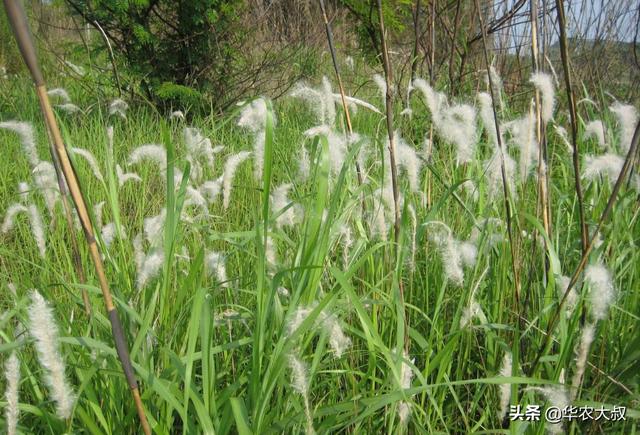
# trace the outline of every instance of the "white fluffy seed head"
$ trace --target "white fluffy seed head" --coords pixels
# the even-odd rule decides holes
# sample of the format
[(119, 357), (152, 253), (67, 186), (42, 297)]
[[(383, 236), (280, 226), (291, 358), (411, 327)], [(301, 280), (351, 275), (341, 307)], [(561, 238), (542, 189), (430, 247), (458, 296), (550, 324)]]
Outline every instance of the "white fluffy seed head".
[(289, 317), (286, 324), (287, 336), (289, 337), (295, 333), (300, 326), (309, 315), (313, 311), (314, 305), (307, 307), (301, 306), (297, 307)]
[(305, 398), (308, 398), (308, 390), (309, 386), (308, 373), (308, 369), (305, 363), (295, 355), (289, 355), (289, 366), (291, 370), (291, 387)]
[(386, 101), (387, 85), (385, 78), (382, 75), (378, 74), (374, 74), (373, 79), (383, 103), (383, 107), (387, 106), (386, 105)]
[(493, 110), (491, 95), (485, 92), (482, 92), (477, 95), (477, 99), (480, 107), (480, 116), (482, 123), (490, 142), (494, 147), (498, 147), (498, 141)]
[(263, 98), (259, 98), (245, 106), (241, 112), (237, 125), (240, 127), (245, 128), (254, 133), (260, 132), (264, 130), (266, 125), (267, 111), (267, 106), (265, 101)]
[(96, 179), (100, 181), (104, 181), (104, 179), (97, 161), (93, 154), (89, 151), (85, 149), (81, 148), (74, 147), (70, 149), (74, 155), (78, 155), (84, 158), (88, 164), (94, 175)]
[(143, 289), (148, 282), (159, 274), (164, 264), (164, 248), (154, 248), (149, 254), (145, 256), (141, 263), (141, 266), (137, 274), (137, 286), (138, 290)]
[(32, 233), (37, 245), (39, 253), (42, 258), (45, 258), (46, 254), (46, 239), (43, 221), (39, 211), (37, 207), (33, 204), (28, 206), (28, 211), (30, 222), (31, 229)]
[(635, 106), (623, 104), (616, 102), (610, 108), (617, 118), (620, 126), (620, 136), (619, 149), (625, 153), (629, 150), (638, 120), (638, 112)]
[(185, 209), (189, 207), (199, 208), (204, 215), (208, 214), (208, 203), (201, 191), (190, 186), (186, 186), (185, 199), (183, 206)]
[(472, 325), (475, 319), (479, 319), (481, 323), (486, 323), (486, 317), (480, 305), (475, 298), (472, 296), (469, 303), (463, 310), (462, 314), (460, 318), (459, 325), (460, 329), (463, 330)]
[(115, 222), (114, 224), (113, 222), (106, 225), (101, 228), (101, 237), (106, 247), (109, 247), (112, 243), (115, 238)]
[(209, 203), (213, 203), (217, 198), (220, 194), (222, 190), (222, 182), (223, 178), (221, 177), (217, 179), (205, 181), (199, 188), (199, 190), (202, 195), (207, 201)]
[(171, 113), (169, 117), (170, 120), (184, 120), (185, 118), (185, 116), (183, 112), (179, 110), (171, 112)]
[(309, 154), (306, 148), (302, 145), (300, 152), (298, 160), (299, 160), (298, 175), (298, 181), (303, 182), (307, 180), (310, 174), (311, 164)]
[(296, 206), (291, 205), (291, 201), (288, 197), (289, 192), (292, 187), (291, 183), (285, 183), (275, 188), (272, 192), (270, 196), (271, 207), (274, 213), (278, 215), (276, 219), (276, 224), (277, 228), (281, 228), (295, 225), (298, 221), (298, 217), (296, 213)]
[(1, 230), (3, 234), (10, 231), (14, 228), (15, 224), (15, 220), (18, 214), (23, 213), (28, 213), (28, 209), (25, 205), (18, 203), (14, 203), (7, 209)]
[(18, 409), (19, 398), (20, 364), (16, 351), (13, 351), (5, 363), (5, 376), (6, 382), (5, 399), (7, 403), (5, 410), (6, 426), (8, 435), (15, 435), (17, 432), (17, 425), (19, 414), (19, 407)]
[(590, 122), (585, 126), (584, 137), (586, 139), (593, 137), (595, 137), (599, 146), (603, 150), (607, 148), (605, 138), (605, 128), (601, 120), (595, 120)]
[(75, 396), (72, 389), (67, 380), (65, 373), (65, 365), (59, 350), (59, 339), (58, 328), (51, 306), (40, 294), (37, 290), (31, 290), (31, 303), (28, 310), (29, 318), (29, 331), (35, 341), (38, 359), (44, 370), (45, 381), (49, 388), (51, 396), (55, 403), (57, 416), (64, 419), (69, 418), (75, 402)]
[(193, 159), (204, 158), (211, 169), (214, 167), (215, 151), (213, 146), (211, 140), (203, 135), (200, 129), (190, 127), (186, 127), (183, 132), (185, 143), (189, 156), (193, 158)]
[(70, 103), (71, 99), (67, 91), (63, 88), (57, 87), (59, 88), (54, 88), (47, 91), (48, 96), (54, 98), (58, 98), (64, 103)]
[(503, 191), (501, 161), (504, 159), (505, 172), (507, 187), (512, 195), (516, 195), (515, 180), (516, 163), (506, 152), (502, 152), (498, 149), (495, 149), (491, 158), (490, 158), (484, 162), (484, 170), (486, 182), (487, 192), (490, 199), (495, 199), (500, 197), (503, 195)]
[(35, 186), (40, 190), (45, 200), (46, 206), (49, 212), (50, 216), (54, 216), (56, 204), (60, 199), (60, 192), (55, 169), (52, 163), (45, 161), (40, 161), (33, 170), (32, 174)]
[(474, 107), (466, 104), (454, 105), (449, 106), (445, 95), (436, 91), (425, 81), (421, 79), (414, 79), (413, 86), (422, 92), (425, 98), (427, 106), (431, 113), (432, 122), (439, 136), (446, 142), (454, 145), (456, 153), (456, 160), (457, 164), (462, 164), (470, 162), (474, 157), (477, 140), (476, 119), (476, 111)]
[(417, 78), (413, 80), (413, 87), (422, 92), (435, 124), (437, 119), (441, 117), (441, 109), (447, 106), (447, 100), (445, 94), (435, 91), (424, 79)]
[(429, 239), (436, 244), (439, 253), (441, 257), (442, 265), (444, 271), (445, 279), (457, 286), (462, 286), (464, 278), (463, 266), (472, 266), (475, 262), (477, 251), (475, 247), (472, 243), (459, 241), (454, 238), (450, 229), (446, 224), (438, 221), (430, 221), (430, 226)]
[[(409, 360), (409, 356), (407, 352), (403, 350), (403, 360), (401, 364), (400, 377), (400, 389), (407, 389), (411, 388), (411, 384), (413, 376), (413, 372), (410, 365), (405, 361)], [(398, 406), (398, 415), (400, 422), (403, 426), (407, 424), (411, 415), (411, 403), (402, 400)], [(410, 361), (415, 363), (415, 358)]]
[(456, 160), (458, 164), (464, 164), (472, 161), (475, 154), (475, 148), (477, 140), (476, 119), (476, 111), (474, 107), (464, 104), (452, 106), (444, 111), (442, 120), (436, 124), (437, 130), (441, 137), (446, 141), (454, 144), (456, 151)]
[[(500, 408), (499, 415), (501, 419), (505, 418), (508, 410), (511, 397), (511, 386), (510, 382), (505, 384), (499, 384)], [(505, 352), (499, 373), (500, 376), (505, 377), (512, 377), (512, 354), (509, 352)]]
[(610, 306), (615, 299), (616, 293), (611, 274), (607, 268), (602, 263), (599, 263), (588, 266), (585, 270), (585, 282), (589, 287), (589, 299), (591, 306), (591, 312), (595, 321), (602, 320), (606, 318)]
[(322, 81), (322, 89), (321, 94), (323, 102), (324, 110), (324, 116), (323, 123), (330, 125), (335, 125), (336, 114), (334, 94), (333, 94), (330, 81), (326, 76), (323, 76)]
[(12, 131), (19, 136), (22, 148), (32, 168), (34, 168), (39, 164), (40, 160), (37, 151), (34, 130), (32, 124), (26, 122), (12, 121), (6, 121), (4, 122), (0, 122), (0, 128)]
[(71, 71), (75, 74), (79, 76), (84, 76), (86, 73), (85, 69), (81, 66), (73, 63), (71, 61), (65, 60), (64, 62), (66, 66), (68, 66)]
[(466, 196), (472, 199), (474, 201), (472, 202), (477, 202), (479, 198), (479, 191), (475, 183), (470, 179), (468, 179), (461, 184), (461, 187)]
[(164, 146), (156, 144), (145, 144), (134, 149), (129, 157), (129, 164), (136, 164), (144, 160), (150, 160), (158, 164), (160, 170), (165, 172), (167, 165), (167, 158)]
[(118, 186), (121, 187), (129, 181), (138, 182), (142, 181), (141, 177), (136, 173), (125, 173), (118, 163), (116, 166), (116, 173), (118, 181)]
[(576, 367), (574, 375), (572, 379), (571, 388), (571, 401), (575, 400), (575, 398), (580, 387), (585, 372), (591, 346), (594, 340), (595, 334), (595, 324), (589, 323), (583, 327), (577, 351), (576, 362)]
[[(413, 147), (406, 143), (397, 131), (394, 134), (395, 156), (396, 167), (398, 171), (402, 170), (406, 173), (411, 191), (415, 192), (419, 191), (419, 175), (422, 163), (418, 156), (416, 151)], [(384, 183), (386, 187), (391, 186), (392, 180), (390, 157), (389, 153), (384, 152), (384, 162), (385, 166), (384, 171), (385, 178)], [(389, 148), (389, 141), (387, 138), (386, 148)], [(389, 204), (393, 205), (393, 199)]]
[(128, 103), (121, 99), (117, 98), (112, 101), (109, 106), (109, 116), (115, 115), (119, 116), (124, 119), (128, 118), (127, 117), (126, 113), (129, 107)]
[(336, 357), (340, 358), (343, 354), (351, 345), (351, 341), (349, 337), (345, 335), (338, 319), (335, 315), (331, 314), (324, 316), (322, 323), (324, 329), (328, 330), (329, 338), (329, 343)]
[(144, 219), (143, 224), (145, 238), (151, 246), (157, 246), (161, 245), (164, 238), (164, 229), (166, 217), (166, 208), (163, 208), (158, 215), (147, 218)]
[(554, 123), (554, 128), (556, 133), (560, 138), (563, 144), (565, 145), (567, 152), (571, 153), (573, 152), (573, 148), (569, 141), (568, 136), (568, 134), (565, 128), (559, 125), (555, 124)]
[(582, 175), (585, 180), (594, 180), (601, 176), (605, 176), (609, 182), (614, 182), (618, 177), (624, 165), (624, 159), (616, 154), (612, 153), (607, 153), (599, 156), (589, 155), (585, 155)]
[[(564, 386), (552, 386), (548, 387), (530, 387), (525, 390), (536, 391), (542, 394), (552, 407), (562, 410), (570, 406), (571, 404), (571, 400)], [(549, 434), (559, 434), (564, 433), (562, 426), (562, 420), (558, 421), (548, 422), (546, 428)]]
[[(570, 316), (578, 303), (579, 297), (577, 293), (574, 288), (572, 288), (566, 298), (564, 304), (564, 308), (568, 316)], [(571, 279), (567, 276), (557, 276), (556, 279), (556, 286), (558, 290), (558, 294), (559, 298), (563, 297), (567, 289)]]
[(210, 251), (205, 254), (205, 264), (207, 272), (209, 276), (214, 276), (220, 282), (223, 287), (228, 287), (227, 279), (225, 259), (223, 254), (218, 252)]
[(540, 111), (542, 120), (547, 123), (552, 119), (555, 106), (555, 96), (553, 80), (551, 75), (542, 72), (538, 72), (531, 75), (530, 81), (540, 93), (541, 99), (541, 104)]
[(239, 165), (249, 158), (252, 153), (247, 151), (243, 151), (229, 157), (225, 163), (223, 178), (222, 182), (223, 188), (223, 206), (225, 210), (228, 208), (230, 201), (230, 197), (232, 190), (232, 184), (235, 173)]
[(289, 95), (294, 98), (299, 98), (306, 102), (313, 112), (317, 121), (321, 124), (328, 124), (325, 105), (327, 101), (322, 97), (322, 92), (311, 87), (303, 82), (298, 82), (293, 88)]
[(76, 105), (72, 103), (65, 103), (63, 104), (58, 104), (54, 106), (55, 108), (59, 109), (63, 112), (69, 114), (73, 114), (78, 113), (83, 111)]
[(490, 64), (489, 69), (489, 74), (484, 75), (487, 87), (489, 87), (489, 76), (491, 79), (491, 84), (493, 87), (493, 94), (499, 98), (501, 108), (503, 103), (502, 100), (501, 95), (503, 87), (503, 83), (501, 78), (494, 66)]
[(521, 182), (524, 182), (528, 177), (537, 163), (539, 155), (538, 144), (535, 137), (535, 127), (536, 123), (534, 114), (531, 111), (523, 117), (510, 122), (506, 126), (511, 133), (511, 142), (519, 151), (519, 169)]

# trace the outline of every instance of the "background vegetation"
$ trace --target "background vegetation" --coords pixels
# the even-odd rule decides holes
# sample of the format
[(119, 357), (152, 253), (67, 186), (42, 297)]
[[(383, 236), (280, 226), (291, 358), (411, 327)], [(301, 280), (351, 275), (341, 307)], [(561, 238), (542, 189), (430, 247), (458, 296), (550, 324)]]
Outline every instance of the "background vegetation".
[[(375, 6), (352, 0), (328, 2), (346, 94), (371, 102), (378, 111), (360, 107), (352, 114), (353, 130), (363, 138), (348, 145), (343, 160), (334, 167), (347, 126), (339, 101), (319, 8), (315, 2), (283, 1), (131, 2), (30, 2), (27, 9), (50, 87), (65, 87), (78, 113), (55, 107), (66, 143), (94, 153), (102, 180), (78, 153), (73, 158), (89, 204), (104, 202), (100, 218), (92, 212), (97, 229), (112, 223), (118, 235), (107, 242), (102, 231), (98, 237), (118, 309), (121, 314), (148, 417), (155, 433), (540, 433), (563, 430), (569, 433), (636, 433), (639, 414), (640, 228), (636, 165), (616, 199), (614, 212), (603, 224), (601, 241), (588, 257), (588, 265), (607, 265), (617, 293), (605, 318), (594, 321), (593, 286), (580, 277), (572, 312), (561, 307), (563, 278), (577, 270), (582, 254), (579, 208), (592, 235), (611, 196), (615, 177), (603, 175), (584, 181), (584, 204), (576, 199), (572, 151), (555, 127), (570, 131), (554, 7), (543, 1), (539, 22), (541, 68), (554, 78), (558, 105), (540, 137), (547, 151), (551, 221), (545, 229), (536, 172), (514, 184), (510, 215), (500, 194), (491, 196), (486, 164), (496, 150), (487, 126), (475, 121), (478, 143), (473, 160), (458, 165), (456, 149), (441, 134), (421, 92), (406, 92), (411, 76), (423, 78), (452, 102), (478, 105), (476, 92), (488, 90), (479, 15), (472, 1), (391, 1), (383, 3), (395, 83), (394, 127), (413, 153), (408, 156), (419, 167), (417, 189), (403, 165), (399, 174), (401, 230), (394, 239), (392, 208), (382, 202), (389, 169), (383, 97), (374, 83), (373, 73), (382, 74), (379, 20)], [(60, 207), (48, 216), (43, 191), (33, 187), (25, 200), (36, 205), (45, 220), (46, 254), (41, 258), (28, 218), (19, 217), (12, 230), (0, 234), (0, 353), (3, 363), (13, 351), (20, 355), (20, 433), (139, 433), (139, 425), (116, 354), (87, 251), (76, 234), (88, 279), (82, 283), (74, 268), (69, 235)], [(622, 40), (621, 13), (638, 14), (638, 9), (616, 2), (616, 8), (599, 10), (601, 33), (570, 33), (570, 61), (578, 112), (579, 159), (622, 151), (621, 122), (608, 107), (616, 100), (638, 105), (637, 43)], [(483, 3), (492, 63), (504, 83), (497, 115), (501, 126), (526, 115), (536, 94), (529, 78), (533, 69), (530, 42), (530, 2)], [(570, 388), (586, 326), (596, 328), (581, 384), (571, 405), (599, 407), (627, 406), (626, 421), (574, 421), (560, 426), (528, 421), (509, 422), (499, 411), (505, 384), (510, 404), (549, 406)], [(60, 349), (76, 399), (71, 418), (58, 418), (29, 330), (30, 289), (36, 288), (52, 306), (60, 331)], [(34, 124), (39, 158), (48, 160), (48, 141), (36, 98), (2, 15), (0, 23), (0, 63), (7, 71), (0, 79), (0, 122), (15, 119)], [(15, 133), (0, 129), (0, 159), (7, 163), (0, 173), (0, 217), (23, 198), (17, 183), (33, 180), (34, 172)], [(474, 240), (477, 259), (464, 270), (462, 284), (451, 283), (435, 222), (445, 222), (458, 242)], [(254, 156), (237, 167), (227, 207), (219, 196), (200, 207), (188, 191), (225, 176), (227, 164), (241, 152), (255, 152), (255, 141), (264, 140), (264, 160)], [(134, 239), (164, 208), (167, 217), (144, 252), (163, 255), (157, 273), (141, 286)], [(131, 162), (132, 152), (142, 144), (158, 144), (166, 149), (166, 164)], [(194, 127), (218, 149), (211, 165), (205, 155), (195, 156), (184, 128)], [(265, 109), (254, 132), (237, 121), (257, 96), (265, 96)], [(603, 120), (607, 150), (584, 134), (589, 121)], [(310, 106), (290, 94), (302, 79), (319, 92)], [(117, 165), (141, 178), (119, 186)], [(335, 351), (336, 323), (349, 342), (342, 353)], [(109, 109), (117, 96), (130, 103), (123, 116)], [(276, 189), (292, 184), (284, 203), (273, 202)], [(93, 313), (84, 315), (81, 290), (89, 291)], [(380, 212), (386, 218), (387, 236), (375, 225)], [(305, 151), (311, 164), (306, 178), (300, 166)], [(310, 138), (309, 129), (325, 123), (324, 133)], [(261, 177), (254, 176), (255, 161), (265, 162)], [(517, 159), (522, 151), (510, 144), (507, 150)], [(584, 24), (590, 28), (589, 9), (582, 9)], [(330, 106), (337, 110), (333, 124), (326, 112)], [(280, 224), (294, 211), (294, 225)], [(512, 355), (511, 369), (504, 369), (505, 355)], [(106, 131), (113, 126), (113, 148)], [(355, 162), (366, 178), (360, 181)]]

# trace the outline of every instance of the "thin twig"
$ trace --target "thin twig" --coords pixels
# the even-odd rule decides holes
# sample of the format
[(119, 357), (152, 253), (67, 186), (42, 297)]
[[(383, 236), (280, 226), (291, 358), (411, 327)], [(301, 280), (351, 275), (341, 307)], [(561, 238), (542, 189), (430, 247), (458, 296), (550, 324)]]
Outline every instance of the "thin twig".
[(556, 9), (560, 34), (560, 43), (561, 55), (567, 95), (568, 106), (570, 114), (573, 152), (573, 161), (575, 188), (578, 202), (579, 215), (581, 232), (581, 240), (582, 252), (585, 253), (587, 249), (587, 242), (588, 236), (586, 224), (584, 216), (584, 204), (583, 195), (580, 178), (579, 153), (577, 138), (577, 126), (578, 122), (574, 95), (571, 81), (566, 29), (566, 21), (564, 13), (564, 4), (563, 0), (556, 0)]
[[(338, 84), (348, 133), (348, 139), (350, 140), (353, 135), (353, 131), (349, 112), (346, 100), (344, 88), (340, 72), (335, 48), (333, 40), (333, 34), (330, 22), (327, 15), (324, 0), (319, 0), (325, 26), (327, 39)], [(363, 178), (361, 169), (357, 159), (355, 163), (359, 187), (363, 184)], [(365, 203), (364, 194), (363, 192), (362, 201), (362, 210), (365, 211)]]
[[(386, 31), (384, 21), (382, 4), (381, 0), (377, 0), (379, 20), (381, 45), (383, 64), (386, 82), (386, 97), (385, 101), (386, 111), (386, 123), (389, 142), (388, 148), (390, 161), (391, 171), (392, 186), (394, 201), (394, 229), (395, 257), (396, 261), (400, 253), (400, 221), (399, 198), (399, 191), (397, 179), (397, 175), (393, 121), (393, 103), (394, 91), (392, 69), (390, 64), (386, 40)], [(404, 324), (405, 338), (404, 336), (405, 351), (409, 350), (408, 321), (404, 307), (404, 289), (402, 279), (400, 276), (398, 280), (399, 289), (400, 303), (403, 309)]]
[(112, 65), (113, 73), (116, 81), (116, 85), (118, 90), (119, 96), (122, 96), (122, 88), (116, 64), (115, 59), (111, 44), (107, 35), (102, 28), (98, 22), (94, 19), (93, 23), (100, 33), (107, 47), (109, 54), (110, 61)]
[[(593, 233), (587, 243), (586, 248), (577, 267), (572, 275), (569, 283), (558, 305), (555, 310), (547, 328), (548, 337), (555, 327), (561, 310), (570, 292), (576, 284), (580, 275), (585, 267), (594, 244), (603, 224), (608, 218), (612, 210), (618, 194), (630, 169), (634, 161), (640, 140), (640, 121), (637, 126), (628, 152), (623, 166), (619, 174), (606, 206)], [(549, 339), (546, 339), (540, 349), (532, 365), (532, 373), (546, 348), (549, 344)]]
[(497, 142), (501, 159), (501, 173), (503, 189), (503, 195), (505, 210), (507, 229), (512, 260), (512, 269), (514, 274), (516, 306), (520, 309), (520, 283), (518, 270), (516, 266), (516, 252), (514, 244), (514, 239), (512, 227), (512, 222), (511, 205), (504, 161), (504, 151), (498, 118), (494, 92), (494, 84), (489, 69), (490, 64), (486, 39), (486, 30), (480, 7), (478, 0), (475, 0), (476, 7), (480, 21), (482, 35), (483, 49), (489, 85), (489, 91), (491, 96), (494, 125), (496, 130)]

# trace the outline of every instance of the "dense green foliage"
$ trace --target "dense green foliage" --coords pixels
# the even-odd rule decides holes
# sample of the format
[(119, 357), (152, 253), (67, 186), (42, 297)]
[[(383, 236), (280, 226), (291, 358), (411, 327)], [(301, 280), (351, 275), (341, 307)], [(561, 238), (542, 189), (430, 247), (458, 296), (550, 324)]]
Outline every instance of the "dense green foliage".
[[(580, 258), (580, 238), (570, 156), (559, 137), (548, 130), (553, 229), (546, 244), (534, 235), (542, 231), (534, 181), (519, 183), (514, 197), (515, 261), (503, 226), (483, 225), (484, 218), (504, 219), (503, 202), (487, 197), (482, 162), (493, 150), (483, 137), (476, 160), (458, 167), (452, 147), (437, 139), (433, 157), (419, 174), (419, 192), (412, 191), (404, 172), (399, 180), (405, 200), (397, 260), (395, 242), (372, 232), (371, 212), (381, 205), (376, 190), (382, 185), (386, 149), (383, 116), (361, 109), (353, 116), (354, 128), (371, 144), (365, 167), (369, 182), (359, 186), (353, 163), (362, 141), (352, 146), (339, 173), (329, 171), (336, 154), (325, 137), (309, 139), (302, 133), (317, 122), (297, 101), (282, 99), (269, 109), (264, 131), (265, 153), (263, 178), (256, 179), (248, 161), (238, 168), (227, 210), (219, 199), (204, 210), (184, 203), (189, 175), (195, 173), (195, 161), (187, 162), (182, 122), (133, 107), (126, 120), (106, 115), (106, 101), (93, 102), (88, 114), (58, 114), (67, 144), (92, 151), (105, 178), (98, 180), (85, 160), (76, 156), (76, 166), (90, 205), (105, 201), (101, 219), (123, 227), (126, 234), (107, 245), (100, 235), (108, 275), (125, 327), (146, 410), (155, 433), (301, 433), (308, 429), (306, 405), (289, 367), (292, 354), (307, 365), (309, 415), (316, 433), (447, 433), (502, 432), (497, 385), (511, 384), (511, 404), (545, 404), (545, 397), (531, 387), (558, 387), (575, 373), (575, 353), (589, 306), (587, 289), (581, 294), (572, 313), (562, 311), (548, 348), (544, 348), (546, 328), (562, 297), (556, 289), (556, 277), (573, 272)], [(53, 221), (46, 214), (41, 192), (33, 191), (31, 197), (46, 219), (47, 254), (40, 258), (27, 219), (18, 219), (14, 229), (0, 236), (0, 303), (5, 313), (0, 319), (1, 360), (16, 350), (21, 362), (19, 429), (25, 433), (140, 433), (129, 391), (121, 373), (92, 267), (79, 235), (88, 282), (78, 282), (69, 250), (69, 237), (59, 208)], [(639, 389), (638, 369), (640, 261), (637, 193), (626, 185), (589, 263), (604, 262), (613, 274), (619, 294), (606, 319), (598, 323), (586, 374), (575, 405), (627, 405), (627, 421), (573, 422), (565, 428), (572, 434), (587, 432), (634, 433), (637, 429)], [(37, 288), (52, 305), (61, 331), (61, 349), (78, 398), (70, 420), (58, 420), (42, 378), (43, 370), (36, 359), (26, 314), (30, 288)], [(429, 236), (432, 221), (445, 221), (457, 238), (467, 240), (475, 229), (479, 231), (477, 262), (465, 271), (463, 285), (456, 286), (444, 278), (442, 256)], [(225, 145), (212, 166), (202, 164), (201, 180), (217, 179), (230, 155), (252, 149), (252, 137), (236, 126), (238, 111), (222, 119), (196, 118), (191, 122), (216, 144)], [(20, 77), (0, 81), (0, 120), (19, 119), (35, 123), (40, 157), (47, 160), (46, 137), (30, 82)], [(165, 255), (160, 274), (141, 288), (136, 287), (134, 236), (144, 231), (144, 219), (158, 214), (163, 207), (168, 211), (160, 248)], [(18, 198), (18, 181), (31, 181), (32, 173), (15, 135), (2, 129), (0, 158), (13, 162), (0, 173), (0, 217)], [(413, 149), (418, 149), (431, 127), (421, 101), (413, 96), (414, 118), (398, 116), (397, 127)], [(276, 221), (285, 210), (275, 210), (268, 197), (283, 183), (292, 183), (290, 207), (302, 206), (305, 217), (294, 226), (278, 228)], [(607, 203), (612, 187), (603, 179), (585, 185), (587, 223), (592, 227)], [(169, 153), (165, 172), (153, 163), (126, 164), (132, 150), (145, 143), (162, 143)], [(335, 315), (352, 345), (340, 356), (331, 351), (332, 330), (314, 325), (324, 311)], [(203, 259), (210, 249), (224, 254), (227, 280), (213, 275)], [(545, 424), (523, 421), (510, 423), (510, 433), (545, 433)], [(116, 164), (139, 174), (143, 181), (117, 186)], [(297, 166), (303, 146), (313, 162), (308, 179), (300, 179)], [(516, 300), (512, 261), (519, 268), (525, 301)], [(498, 376), (506, 351), (513, 355), (513, 376)], [(287, 326), (299, 308), (309, 309), (293, 335)], [(89, 290), (94, 314), (84, 316), (80, 289)], [(479, 185), (478, 202), (461, 188), (467, 178)], [(589, 106), (584, 117), (601, 117), (613, 131), (616, 122)], [(399, 410), (408, 402), (411, 416), (406, 429), (400, 424)], [(460, 321), (476, 302), (485, 317)], [(583, 153), (599, 153), (594, 140), (580, 140)], [(78, 101), (85, 91), (68, 82), (72, 101)], [(114, 150), (109, 152), (106, 128), (114, 125)], [(410, 345), (406, 358), (397, 350), (405, 347), (405, 324)], [(408, 369), (413, 375), (408, 389), (402, 379)], [(350, 248), (345, 250), (345, 226), (350, 229)], [(516, 117), (507, 104), (500, 117)], [(380, 106), (381, 100), (371, 92), (366, 99)], [(537, 367), (531, 365), (541, 348), (544, 352)], [(398, 296), (401, 283), (406, 294), (404, 306)], [(14, 282), (16, 298), (6, 289)], [(179, 169), (185, 178), (172, 178)], [(567, 124), (559, 114), (555, 123)], [(368, 212), (361, 213), (362, 197)]]
[(226, 88), (231, 82), (230, 74), (238, 52), (239, 42), (243, 36), (243, 31), (236, 24), (245, 2), (239, 0), (174, 1), (170, 0), (153, 1), (147, 0), (125, 1), (103, 0), (66, 0), (73, 10), (81, 15), (90, 23), (97, 22), (114, 42), (115, 49), (126, 58), (128, 70), (139, 78), (149, 95), (166, 104), (177, 103), (182, 106), (193, 105), (198, 94), (184, 88), (189, 87), (224, 95)]

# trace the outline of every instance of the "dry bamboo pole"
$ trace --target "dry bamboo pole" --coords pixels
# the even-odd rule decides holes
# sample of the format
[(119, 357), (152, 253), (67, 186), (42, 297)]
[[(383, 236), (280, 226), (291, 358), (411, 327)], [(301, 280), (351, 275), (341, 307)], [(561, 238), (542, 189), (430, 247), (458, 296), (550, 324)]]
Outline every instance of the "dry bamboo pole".
[[(395, 245), (394, 254), (394, 258), (396, 262), (400, 254), (400, 230), (399, 189), (397, 179), (397, 171), (395, 155), (395, 147), (393, 123), (393, 102), (394, 92), (392, 70), (390, 63), (386, 41), (386, 32), (384, 21), (382, 4), (381, 0), (377, 0), (381, 46), (384, 70), (386, 82), (386, 96), (385, 100), (386, 112), (386, 123), (389, 142), (388, 148), (390, 161), (392, 184), (394, 203), (394, 241)], [(402, 277), (398, 277), (399, 301), (403, 311), (404, 331), (404, 350), (408, 353), (410, 347), (408, 321), (406, 313), (404, 298), (404, 289)]]
[[(436, 33), (435, 29), (436, 7), (436, 0), (431, 0), (430, 17), (430, 48), (429, 59), (430, 57), (429, 82), (430, 86), (434, 87), (435, 71), (435, 49)], [(431, 185), (432, 187), (431, 178), (431, 171), (427, 171), (427, 196), (426, 205), (429, 209), (431, 205)], [(433, 141), (434, 131), (433, 124), (431, 121), (429, 129), (429, 155), (433, 154)]]
[[(540, 92), (536, 89), (535, 93), (536, 115), (536, 137), (539, 149), (538, 168), (538, 189), (540, 197), (539, 203), (542, 208), (542, 215), (543, 227), (548, 237), (550, 234), (550, 205), (548, 195), (548, 171), (546, 145), (546, 135), (545, 137), (546, 125), (542, 119), (541, 108), (541, 99)], [(536, 73), (540, 71), (539, 51), (538, 24), (537, 18), (538, 12), (538, 0), (531, 0), (530, 12), (531, 26), (531, 48), (533, 69)]]
[(394, 239), (397, 244), (398, 242), (400, 227), (399, 194), (397, 179), (397, 171), (395, 159), (395, 146), (393, 124), (393, 102), (394, 92), (392, 70), (390, 65), (386, 40), (386, 31), (384, 23), (382, 4), (381, 0), (377, 0), (379, 20), (382, 56), (386, 83), (386, 97), (385, 101), (386, 111), (386, 122), (389, 141), (389, 145), (388, 149), (389, 153), (391, 169), (392, 186), (394, 201)]
[(494, 86), (492, 76), (490, 73), (490, 66), (489, 57), (486, 39), (486, 30), (484, 20), (479, 3), (479, 0), (475, 0), (475, 4), (479, 18), (480, 23), (483, 47), (483, 51), (486, 67), (492, 104), (492, 110), (498, 145), (501, 157), (501, 175), (503, 190), (503, 197), (505, 209), (505, 217), (512, 260), (512, 268), (514, 276), (515, 288), (515, 304), (519, 313), (521, 308), (520, 299), (520, 288), (521, 286), (517, 264), (515, 242), (513, 231), (512, 212), (503, 154), (505, 152), (502, 141), (496, 106), (496, 98), (494, 91)]
[[(350, 140), (353, 134), (352, 124), (351, 122), (350, 115), (346, 101), (344, 88), (337, 60), (337, 56), (334, 43), (332, 29), (326, 11), (324, 0), (319, 0), (325, 28), (328, 43), (332, 59), (334, 69), (339, 88), (348, 134), (348, 139)], [(355, 163), (359, 187), (363, 184), (362, 172), (358, 160)], [(364, 195), (362, 201), (362, 209), (365, 210)]]
[(414, 15), (414, 43), (412, 55), (411, 72), (411, 80), (414, 80), (416, 78), (418, 63), (419, 54), (418, 51), (419, 47), (420, 31), (420, 16), (421, 0), (416, 0)]
[(3, 0), (8, 18), (23, 59), (31, 74), (36, 90), (47, 128), (52, 139), (54, 152), (59, 162), (82, 226), (102, 292), (107, 312), (111, 325), (115, 347), (128, 383), (131, 390), (136, 408), (144, 433), (150, 435), (151, 431), (143, 407), (133, 367), (129, 355), (127, 343), (122, 326), (117, 313), (105, 274), (104, 268), (88, 211), (79, 182), (71, 163), (47, 94), (46, 85), (38, 63), (37, 57), (24, 10), (18, 0)]
[(560, 46), (567, 96), (568, 107), (570, 115), (573, 153), (572, 158), (573, 162), (575, 187), (578, 203), (579, 215), (581, 234), (581, 243), (583, 255), (587, 251), (588, 241), (588, 235), (584, 215), (584, 204), (583, 195), (580, 178), (579, 155), (579, 151), (577, 139), (577, 125), (578, 123), (575, 100), (572, 87), (570, 72), (566, 30), (566, 20), (564, 12), (564, 0), (556, 0), (556, 10), (560, 35)]
[(586, 265), (595, 241), (601, 229), (603, 224), (608, 218), (613, 209), (618, 194), (637, 157), (640, 138), (640, 121), (636, 127), (629, 150), (627, 154), (622, 168), (614, 185), (613, 189), (606, 206), (598, 221), (598, 223), (593, 233), (587, 243), (579, 263), (571, 277), (570, 281), (558, 305), (555, 310), (546, 330), (546, 338), (537, 355), (531, 367), (531, 373), (533, 373), (546, 348), (549, 344), (552, 333), (559, 318), (559, 314), (570, 292), (578, 282), (578, 280)]

